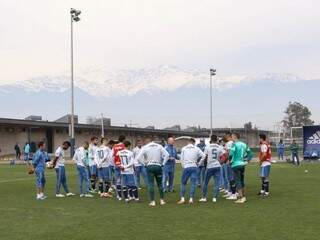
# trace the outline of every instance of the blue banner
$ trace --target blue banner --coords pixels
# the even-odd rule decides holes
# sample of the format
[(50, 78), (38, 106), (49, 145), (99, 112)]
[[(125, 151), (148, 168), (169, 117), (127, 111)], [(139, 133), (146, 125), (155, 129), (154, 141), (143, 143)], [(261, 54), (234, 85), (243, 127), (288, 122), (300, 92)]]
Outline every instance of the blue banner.
[(318, 126), (304, 126), (303, 129), (303, 150), (304, 158), (319, 158), (320, 156), (320, 125), (316, 125)]

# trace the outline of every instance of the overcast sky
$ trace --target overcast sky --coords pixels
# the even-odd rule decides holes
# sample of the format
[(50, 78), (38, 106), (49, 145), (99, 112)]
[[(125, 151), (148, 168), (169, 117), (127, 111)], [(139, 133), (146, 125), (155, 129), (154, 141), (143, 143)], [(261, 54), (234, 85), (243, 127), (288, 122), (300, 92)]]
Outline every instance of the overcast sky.
[(320, 0), (244, 0), (240, 1), (228, 0), (92, 0), (27, 0), (0, 0), (0, 83), (11, 82), (45, 74), (69, 72), (70, 34), (70, 18), (69, 11), (72, 6), (81, 10), (81, 21), (75, 24), (75, 59), (76, 69), (89, 66), (103, 64), (111, 69), (128, 68), (141, 68), (162, 65), (174, 65), (183, 68), (195, 68), (203, 70), (215, 66), (222, 75), (257, 74), (268, 72), (291, 73), (306, 78), (319, 78), (320, 32)]

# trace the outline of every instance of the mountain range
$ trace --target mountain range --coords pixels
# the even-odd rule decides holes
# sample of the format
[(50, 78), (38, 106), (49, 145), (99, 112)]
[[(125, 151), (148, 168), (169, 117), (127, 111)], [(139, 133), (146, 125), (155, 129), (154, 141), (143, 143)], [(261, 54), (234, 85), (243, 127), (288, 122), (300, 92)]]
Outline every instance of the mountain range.
[[(75, 91), (76, 113), (82, 121), (88, 116), (97, 116), (101, 113), (112, 119), (113, 124), (118, 125), (128, 124), (130, 122), (139, 123), (139, 126), (154, 125), (158, 127), (164, 127), (176, 124), (209, 126), (208, 114), (209, 108), (209, 74), (198, 70), (187, 70), (169, 66), (160, 66), (155, 68), (141, 69), (126, 69), (115, 71), (109, 70), (105, 67), (96, 67), (85, 68), (75, 74)], [(313, 113), (313, 119), (319, 122), (320, 116), (317, 100), (320, 87), (320, 80), (315, 79), (311, 80), (303, 79), (295, 75), (284, 73), (268, 73), (254, 76), (246, 75), (222, 76), (218, 75), (213, 77), (213, 92), (214, 102), (213, 107), (214, 125), (221, 127), (240, 127), (249, 120), (263, 128), (272, 128), (273, 124), (280, 121), (283, 117), (283, 112), (289, 101), (298, 101), (308, 106)], [(70, 106), (70, 76), (62, 74), (51, 76), (41, 76), (12, 83), (0, 85), (0, 94), (1, 108), (1, 117), (11, 117), (22, 118), (29, 114), (42, 115), (45, 119), (53, 120), (69, 112)]]

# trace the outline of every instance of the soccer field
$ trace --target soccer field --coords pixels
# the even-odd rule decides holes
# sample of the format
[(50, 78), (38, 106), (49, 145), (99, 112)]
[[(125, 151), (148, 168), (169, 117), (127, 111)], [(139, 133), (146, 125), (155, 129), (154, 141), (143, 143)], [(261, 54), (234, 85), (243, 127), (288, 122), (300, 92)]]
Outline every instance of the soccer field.
[[(126, 204), (112, 199), (101, 199), (97, 197), (90, 199), (83, 199), (78, 196), (62, 199), (54, 198), (55, 172), (47, 169), (47, 187), (46, 192), (48, 199), (44, 201), (35, 201), (34, 176), (27, 175), (25, 166), (18, 166), (0, 165), (0, 240), (34, 239), (131, 239), (159, 239), (163, 240), (172, 239), (260, 239), (309, 239), (320, 239), (320, 193), (319, 189), (320, 177), (320, 164), (305, 164), (300, 167), (295, 167), (288, 164), (273, 164), (271, 175), (271, 196), (267, 199), (262, 199), (255, 195), (261, 186), (258, 177), (258, 165), (252, 164), (247, 167), (247, 193), (248, 203), (241, 205), (219, 198), (217, 203), (210, 202), (201, 204), (197, 202), (193, 205), (177, 205), (179, 189), (180, 168), (178, 168), (175, 180), (176, 193), (166, 194), (168, 205), (151, 208), (147, 205), (148, 201), (145, 189), (141, 191), (142, 202)], [(72, 192), (78, 193), (76, 170), (74, 166), (68, 166), (67, 171), (70, 188)], [(197, 200), (201, 190), (197, 189)]]

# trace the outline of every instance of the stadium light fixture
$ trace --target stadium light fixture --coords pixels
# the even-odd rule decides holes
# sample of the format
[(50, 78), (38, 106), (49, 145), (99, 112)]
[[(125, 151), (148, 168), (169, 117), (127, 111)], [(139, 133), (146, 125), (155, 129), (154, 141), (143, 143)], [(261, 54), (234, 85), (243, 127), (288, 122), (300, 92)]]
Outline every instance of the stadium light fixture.
[(216, 75), (216, 69), (211, 68), (210, 71), (210, 137), (212, 136), (213, 132), (213, 108), (212, 110), (213, 106), (213, 94), (212, 81), (212, 77)]
[(71, 110), (70, 129), (70, 140), (71, 144), (70, 151), (71, 157), (72, 157), (75, 151), (75, 145), (74, 126), (74, 76), (73, 57), (73, 22), (77, 22), (80, 21), (79, 14), (80, 16), (81, 12), (82, 11), (71, 8), (70, 12), (71, 22)]

